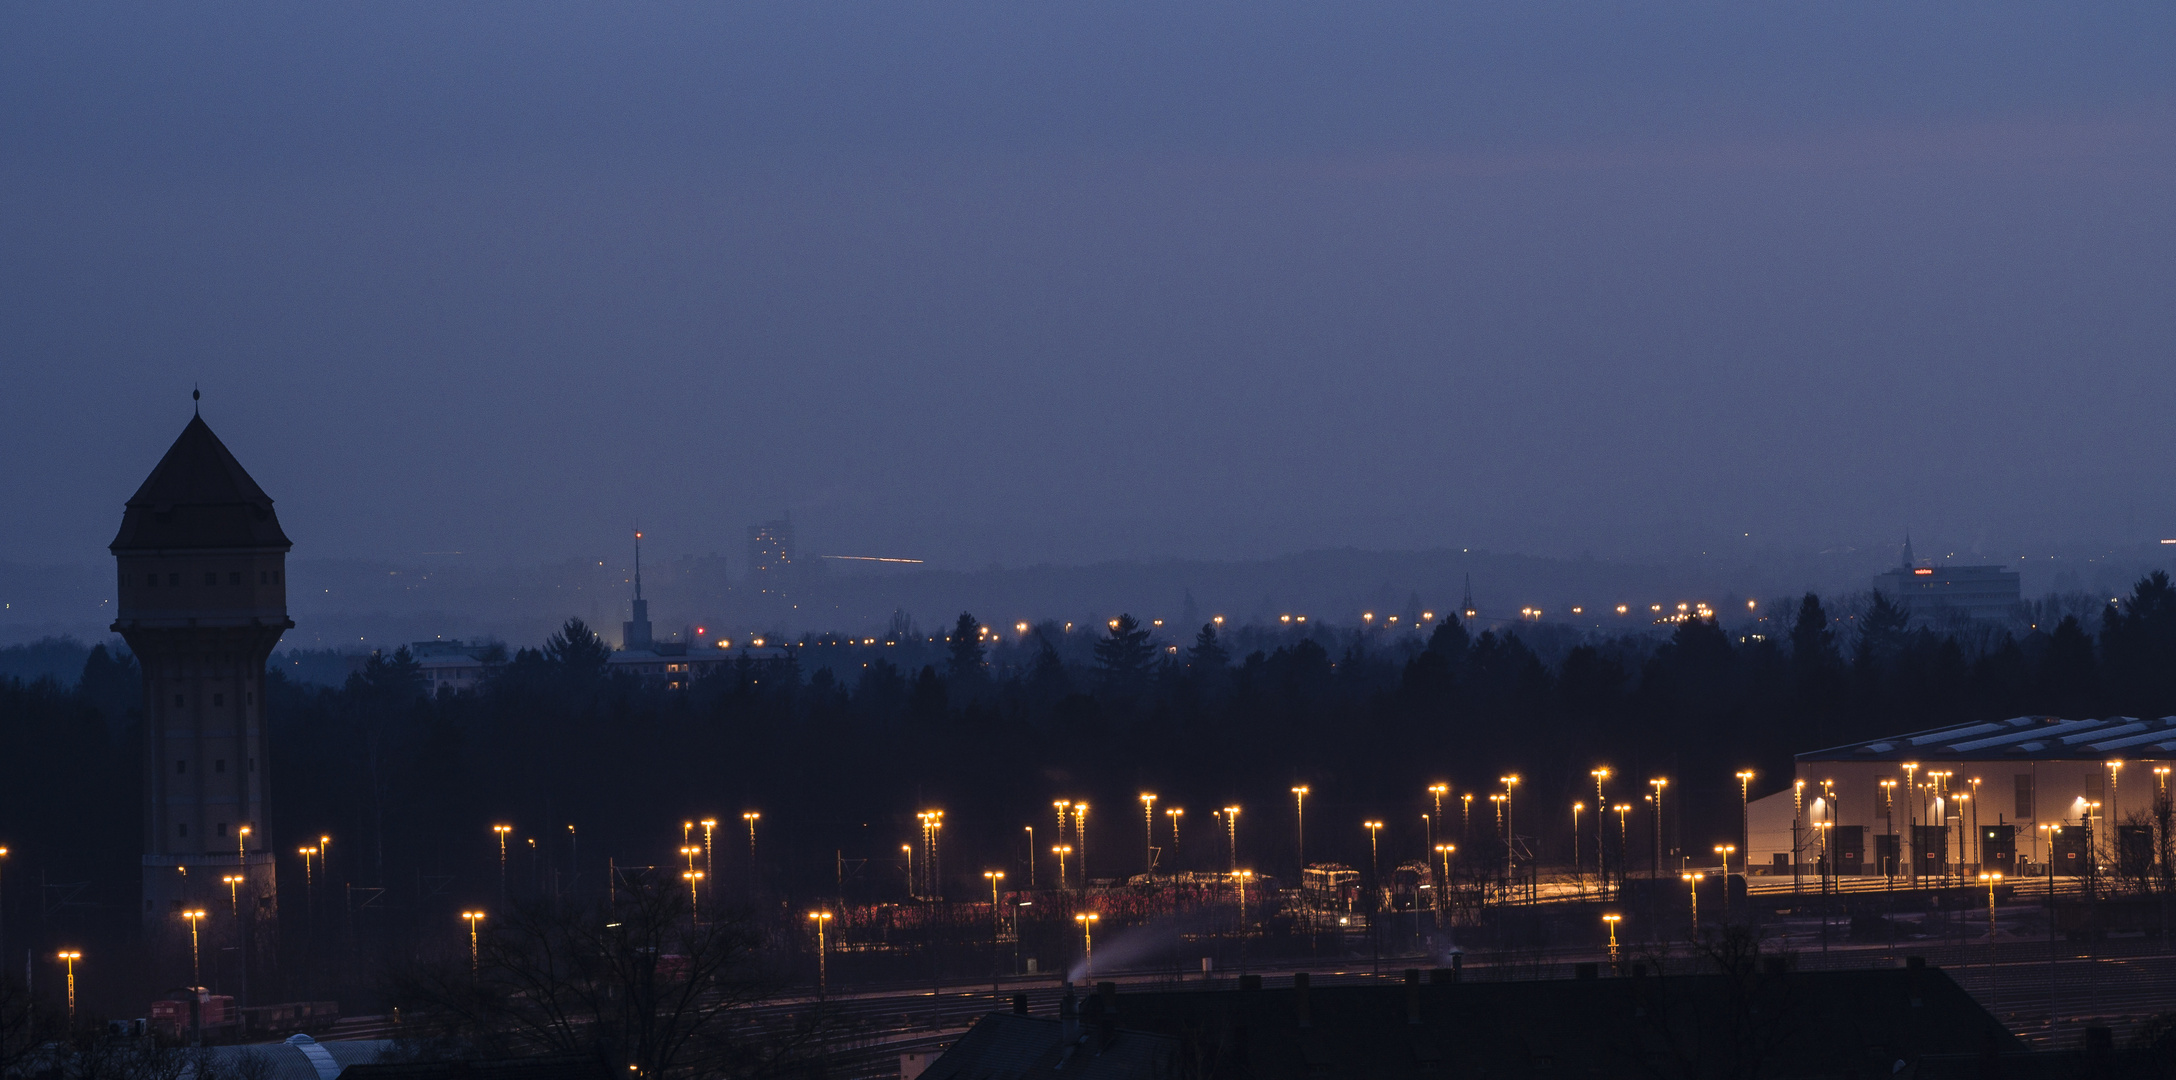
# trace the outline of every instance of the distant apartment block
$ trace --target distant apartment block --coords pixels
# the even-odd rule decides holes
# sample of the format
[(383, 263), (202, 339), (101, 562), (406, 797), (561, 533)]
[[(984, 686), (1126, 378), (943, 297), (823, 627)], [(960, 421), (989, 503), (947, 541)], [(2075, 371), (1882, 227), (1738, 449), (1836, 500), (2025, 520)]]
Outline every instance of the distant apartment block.
[(783, 580), (790, 571), (794, 561), (794, 532), (790, 517), (749, 526), (747, 532), (748, 582), (758, 594), (775, 593), (782, 589)]

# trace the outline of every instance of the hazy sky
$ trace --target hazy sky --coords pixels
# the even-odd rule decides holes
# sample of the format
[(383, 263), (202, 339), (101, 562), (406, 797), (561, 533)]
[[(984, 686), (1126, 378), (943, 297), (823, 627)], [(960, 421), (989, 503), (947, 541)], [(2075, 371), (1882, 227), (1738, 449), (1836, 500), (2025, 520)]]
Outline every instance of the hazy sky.
[(276, 499), (300, 557), (458, 550), (515, 560), (596, 552), (639, 518), (665, 551), (741, 551), (743, 525), (790, 508), (811, 552), (921, 556), (953, 565), (1469, 544), (1548, 553), (1657, 558), (1747, 532), (1786, 546), (1892, 539), (1907, 523), (1932, 545), (2175, 535), (2176, 7), (2144, 4), (1000, 3), (7, 4), (0, 19), (0, 560), (101, 558), (126, 497), (184, 423), (192, 380), (204, 384), (206, 415)]

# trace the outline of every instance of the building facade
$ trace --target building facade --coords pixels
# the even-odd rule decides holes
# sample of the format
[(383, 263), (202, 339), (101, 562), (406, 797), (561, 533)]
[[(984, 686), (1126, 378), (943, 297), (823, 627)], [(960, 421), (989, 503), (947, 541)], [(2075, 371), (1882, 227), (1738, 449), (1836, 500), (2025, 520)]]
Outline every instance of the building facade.
[[(195, 920), (201, 955), (217, 957), (238, 944), (243, 972), (270, 965), (277, 894), (267, 804), (263, 682), (267, 656), (292, 625), (285, 605), (284, 556), (291, 547), (265, 494), (199, 416), (193, 418), (125, 507), (121, 529), (110, 547), (117, 569), (117, 616), (111, 627), (137, 656), (143, 678), (146, 788), (142, 916), (154, 942), (187, 944)], [(185, 921), (185, 913), (200, 910), (205, 917)]]
[(2030, 716), (1929, 730), (1798, 755), (1792, 786), (1749, 804), (1747, 865), (1755, 872), (1818, 874), (1824, 865), (1841, 876), (1889, 875), (1912, 881), (1989, 872), (2022, 874), (2138, 873), (2155, 863), (2154, 821), (2176, 756), (2176, 717), (2082, 719)]

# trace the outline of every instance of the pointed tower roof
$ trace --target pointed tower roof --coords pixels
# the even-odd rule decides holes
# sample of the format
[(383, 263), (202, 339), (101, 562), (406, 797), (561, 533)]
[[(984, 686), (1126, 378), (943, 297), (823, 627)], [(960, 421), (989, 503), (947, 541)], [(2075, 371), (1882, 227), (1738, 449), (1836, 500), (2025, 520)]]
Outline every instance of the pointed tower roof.
[(277, 521), (270, 499), (201, 418), (195, 416), (126, 505), (122, 527), (109, 549), (117, 553), (128, 551), (229, 549), (288, 550), (292, 545)]
[(1915, 567), (1915, 558), (1909, 532), (1907, 529), (1904, 539), (1901, 554), (1902, 566), (1906, 569), (1911, 569)]

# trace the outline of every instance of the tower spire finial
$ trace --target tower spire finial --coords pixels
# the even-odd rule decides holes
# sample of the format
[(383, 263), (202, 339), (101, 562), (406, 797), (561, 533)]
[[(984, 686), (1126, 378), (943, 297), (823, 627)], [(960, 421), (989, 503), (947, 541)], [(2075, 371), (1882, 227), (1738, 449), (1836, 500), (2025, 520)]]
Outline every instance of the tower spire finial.
[(634, 554), (634, 585), (635, 599), (639, 601), (642, 597), (641, 567), (640, 560), (640, 542), (642, 538), (642, 532), (638, 528), (634, 534), (635, 549)]
[(192, 383), (192, 393), (193, 411), (194, 415), (201, 416), (201, 411), (200, 401), (201, 395), (199, 385)]

